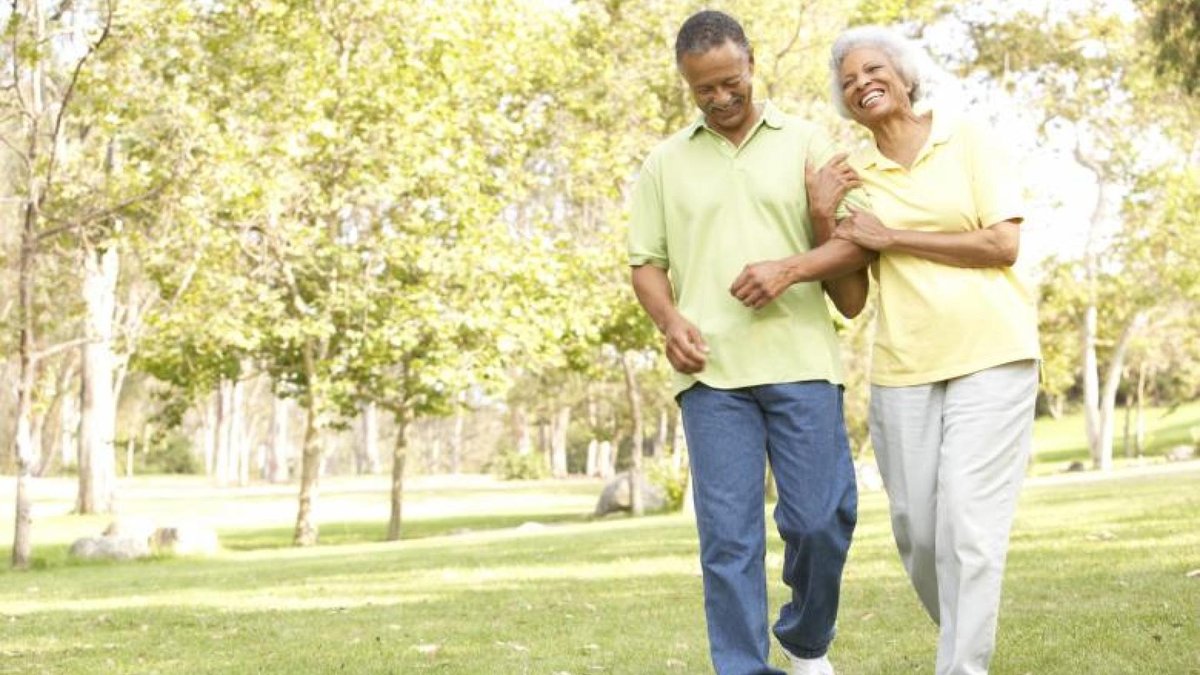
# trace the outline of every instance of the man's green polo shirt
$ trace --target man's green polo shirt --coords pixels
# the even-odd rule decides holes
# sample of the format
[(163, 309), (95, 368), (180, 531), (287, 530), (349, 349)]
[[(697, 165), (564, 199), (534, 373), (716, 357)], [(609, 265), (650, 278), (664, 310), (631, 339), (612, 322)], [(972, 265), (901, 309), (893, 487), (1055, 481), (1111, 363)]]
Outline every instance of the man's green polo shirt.
[(713, 388), (727, 389), (774, 383), (814, 380), (840, 383), (844, 380), (838, 344), (820, 282), (795, 284), (773, 302), (759, 310), (746, 308), (730, 294), (730, 287), (746, 264), (785, 257), (811, 249), (813, 236), (807, 209), (804, 175), (805, 158), (817, 169), (835, 153), (831, 139), (815, 125), (780, 111), (768, 102), (758, 124), (739, 149), (699, 120), (658, 145), (645, 161), (632, 195), (628, 247), (631, 266), (650, 264), (668, 270), (679, 311), (698, 327), (710, 349), (704, 371), (692, 376), (675, 372), (675, 393), (682, 392), (698, 380)]

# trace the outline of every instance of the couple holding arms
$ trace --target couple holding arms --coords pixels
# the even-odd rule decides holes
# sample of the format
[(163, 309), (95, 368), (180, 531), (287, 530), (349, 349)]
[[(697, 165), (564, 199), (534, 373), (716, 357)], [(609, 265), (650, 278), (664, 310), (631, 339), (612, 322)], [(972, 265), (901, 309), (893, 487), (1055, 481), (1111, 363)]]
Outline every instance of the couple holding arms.
[(815, 126), (752, 97), (754, 54), (739, 23), (724, 13), (705, 10), (687, 19), (676, 38), (676, 63), (703, 115), (656, 147), (645, 161), (632, 195), (629, 253), (636, 296), (664, 336), (690, 453), (710, 653), (719, 675), (779, 674), (770, 664), (765, 568), (764, 477), (768, 460), (779, 488), (774, 521), (785, 544), (783, 579), (792, 592), (771, 629), (797, 674), (833, 674), (827, 654), (834, 632), (842, 572), (857, 517), (857, 492), (843, 418), (840, 355), (824, 295), (848, 318), (865, 306), (870, 274), (880, 287), (871, 374), (870, 434), (889, 500), (894, 537), (909, 578), (928, 614), (941, 627), (936, 660), (937, 675), (986, 674), (994, 645), (1003, 571), (1017, 495), (1030, 449), (1039, 353), (1034, 299), (1013, 273), (1023, 212), (1015, 176), (984, 126), (951, 111), (919, 105), (926, 94), (915, 47), (881, 27), (847, 30), (834, 43), (830, 65), (831, 98), (840, 114), (868, 128), (875, 143), (851, 156), (835, 155), (831, 140)]

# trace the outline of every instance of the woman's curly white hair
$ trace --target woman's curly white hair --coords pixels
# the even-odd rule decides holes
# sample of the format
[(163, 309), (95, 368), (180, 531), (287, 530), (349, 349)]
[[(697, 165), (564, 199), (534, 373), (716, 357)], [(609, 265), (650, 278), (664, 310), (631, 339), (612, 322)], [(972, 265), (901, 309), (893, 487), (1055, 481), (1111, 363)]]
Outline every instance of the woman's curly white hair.
[(878, 49), (887, 55), (896, 71), (909, 87), (910, 102), (914, 103), (929, 94), (925, 75), (929, 72), (929, 58), (911, 41), (891, 30), (880, 26), (869, 25), (847, 29), (836, 39), (831, 49), (830, 68), (830, 86), (832, 102), (839, 115), (850, 120), (851, 116), (845, 105), (840, 70), (845, 57), (853, 50), (864, 47)]

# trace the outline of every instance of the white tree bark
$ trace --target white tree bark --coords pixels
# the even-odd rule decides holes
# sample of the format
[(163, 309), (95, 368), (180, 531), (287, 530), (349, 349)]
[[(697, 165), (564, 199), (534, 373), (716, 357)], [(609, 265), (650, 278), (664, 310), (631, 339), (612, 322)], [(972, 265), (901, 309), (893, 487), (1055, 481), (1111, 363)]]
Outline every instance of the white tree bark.
[(378, 416), (376, 403), (366, 403), (361, 406), (361, 413), (359, 421), (359, 435), (356, 445), (356, 473), (373, 475), (380, 472), (380, 462), (378, 436)]
[(239, 377), (233, 384), (231, 396), (231, 418), (229, 428), (230, 435), (229, 444), (231, 451), (231, 464), (234, 468), (233, 475), (235, 475), (239, 486), (246, 486), (249, 482), (251, 444), (247, 433), (245, 384), (243, 379)]
[(269, 452), (266, 464), (266, 479), (272, 483), (285, 482), (289, 480), (289, 460), (293, 454), (289, 433), (292, 404), (291, 400), (283, 397), (273, 397), (271, 425), (269, 444)]
[(672, 464), (676, 471), (687, 469), (688, 465), (687, 458), (687, 447), (686, 438), (683, 426), (681, 411), (677, 410), (674, 426), (674, 434), (672, 442)]
[(115, 359), (112, 348), (118, 268), (118, 250), (113, 246), (103, 250), (90, 248), (85, 250), (83, 292), (86, 316), (85, 321), (88, 340), (82, 348), (79, 453), (79, 487), (76, 506), (77, 513), (111, 513), (114, 506), (116, 482), (114, 444), (116, 417), (116, 393), (114, 387), (114, 373)]
[(1082, 399), (1084, 410), (1086, 435), (1093, 465), (1098, 468), (1101, 463), (1101, 418), (1099, 377), (1096, 350), (1097, 310), (1096, 305), (1092, 304), (1086, 308), (1081, 325), (1082, 355), (1081, 373), (1082, 385)]
[(551, 446), (551, 473), (554, 478), (565, 478), (568, 474), (567, 449), (568, 431), (571, 415), (571, 406), (561, 406), (552, 421)]
[(201, 414), (201, 421), (198, 433), (200, 437), (199, 445), (203, 448), (205, 475), (211, 479), (215, 478), (215, 471), (216, 453), (218, 442), (218, 436), (220, 395), (219, 391), (210, 394), (204, 404)]
[(599, 477), (606, 479), (611, 478), (614, 473), (614, 459), (613, 446), (610, 441), (605, 440), (599, 443), (596, 465)]
[(216, 432), (214, 454), (214, 473), (215, 483), (219, 486), (226, 486), (230, 484), (233, 475), (231, 443), (232, 434), (231, 430), (233, 415), (233, 382), (222, 379), (219, 385), (217, 404), (217, 414), (215, 428)]
[(1138, 311), (1124, 329), (1113, 352), (1108, 368), (1101, 397), (1099, 460), (1096, 464), (1096, 468), (1106, 471), (1112, 468), (1116, 413), (1115, 408), (1116, 396), (1122, 376), (1125, 354), (1130, 342), (1145, 324), (1146, 313)]
[(586, 462), (585, 475), (589, 477), (594, 477), (599, 475), (598, 466), (599, 442), (594, 438), (588, 442)]

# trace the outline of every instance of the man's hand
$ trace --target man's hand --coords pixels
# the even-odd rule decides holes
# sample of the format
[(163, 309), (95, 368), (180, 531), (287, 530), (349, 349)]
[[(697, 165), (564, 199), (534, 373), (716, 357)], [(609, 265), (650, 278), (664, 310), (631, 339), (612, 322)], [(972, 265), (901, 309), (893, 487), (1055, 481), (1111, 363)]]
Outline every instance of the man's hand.
[(883, 225), (879, 219), (872, 213), (864, 211), (859, 211), (850, 206), (851, 216), (840, 221), (834, 232), (834, 237), (846, 240), (873, 251), (884, 251), (894, 243), (894, 234), (892, 230)]
[(696, 326), (681, 316), (663, 328), (666, 350), (666, 357), (674, 369), (683, 374), (692, 374), (702, 371), (706, 362), (708, 348)]
[(852, 189), (863, 186), (861, 179), (847, 161), (848, 155), (843, 152), (834, 156), (818, 170), (814, 171), (806, 160), (805, 169), (805, 182), (810, 216), (814, 218), (832, 218), (845, 195)]
[(730, 289), (731, 294), (744, 305), (759, 310), (781, 295), (792, 283), (786, 264), (782, 260), (760, 262), (747, 265), (733, 283)]

